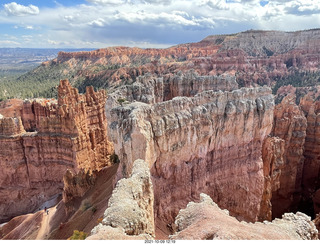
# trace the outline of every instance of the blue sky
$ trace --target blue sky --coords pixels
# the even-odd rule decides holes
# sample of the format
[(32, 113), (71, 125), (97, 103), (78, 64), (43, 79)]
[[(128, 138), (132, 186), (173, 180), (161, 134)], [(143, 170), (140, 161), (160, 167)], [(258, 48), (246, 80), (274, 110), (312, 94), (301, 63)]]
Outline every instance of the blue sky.
[(61, 48), (100, 48), (119, 45), (145, 47), (158, 47), (162, 48), (181, 43), (194, 42), (199, 41), (209, 35), (234, 33), (252, 29), (293, 31), (305, 29), (320, 28), (320, 0), (191, 0), (187, 1), (177, 0), (63, 0), (22, 0), (10, 1), (0, 0), (0, 47)]

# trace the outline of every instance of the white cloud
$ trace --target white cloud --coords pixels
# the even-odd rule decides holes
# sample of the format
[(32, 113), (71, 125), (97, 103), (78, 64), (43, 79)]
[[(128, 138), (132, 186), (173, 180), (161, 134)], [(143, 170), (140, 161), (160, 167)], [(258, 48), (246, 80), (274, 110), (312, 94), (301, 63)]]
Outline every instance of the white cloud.
[[(146, 46), (164, 46), (181, 43), (198, 41), (210, 34), (220, 34), (240, 32), (249, 29), (272, 29), (281, 30), (308, 29), (320, 26), (320, 10), (320, 4), (314, 4), (320, 0), (271, 0), (265, 6), (261, 6), (260, 0), (144, 0), (86, 0), (86, 4), (67, 7), (60, 5), (50, 8), (44, 8), (40, 10), (34, 5), (24, 6), (13, 2), (3, 5), (5, 11), (0, 12), (0, 23), (11, 25), (17, 33), (26, 29), (34, 38), (33, 47), (41, 46), (70, 47), (104, 47), (112, 45), (136, 45), (141, 47)], [(11, 15), (21, 16), (13, 19)], [(17, 34), (18, 40), (22, 37)], [(41, 33), (42, 37), (35, 35)]]
[(171, 4), (172, 0), (141, 0), (141, 2), (149, 4), (159, 4), (166, 5)]
[(0, 45), (3, 46), (15, 47), (21, 45), (19, 42), (8, 40), (0, 40)]
[(211, 8), (214, 9), (222, 10), (226, 10), (230, 8), (229, 4), (224, 0), (201, 0), (199, 6), (201, 6), (206, 5)]
[(92, 3), (98, 5), (117, 5), (124, 4), (125, 2), (125, 0), (87, 0), (87, 2)]
[(38, 7), (30, 4), (31, 5), (26, 6), (18, 4), (15, 2), (10, 2), (12, 3), (5, 4), (3, 5), (6, 13), (9, 15), (19, 16), (34, 15), (38, 15), (40, 12)]
[(90, 22), (89, 21), (89, 25), (98, 27), (102, 27), (105, 26), (106, 23), (104, 19), (100, 18), (95, 20), (94, 20)]

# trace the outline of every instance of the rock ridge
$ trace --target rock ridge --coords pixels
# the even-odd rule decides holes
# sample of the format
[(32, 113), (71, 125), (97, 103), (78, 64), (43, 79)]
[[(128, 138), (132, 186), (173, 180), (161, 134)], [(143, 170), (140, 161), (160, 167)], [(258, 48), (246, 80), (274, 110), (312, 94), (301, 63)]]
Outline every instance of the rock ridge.
[(101, 224), (97, 226), (92, 230), (91, 235), (88, 239), (90, 240), (113, 239), (153, 239), (155, 235), (154, 217), (153, 210), (153, 204), (154, 198), (153, 191), (153, 187), (148, 166), (148, 164), (143, 160), (138, 159), (133, 164), (132, 172), (129, 178), (125, 179), (125, 178), (118, 181), (110, 199)]
[(318, 240), (318, 232), (310, 217), (302, 213), (298, 212), (295, 214), (291, 213), (287, 213), (282, 216), (282, 219), (276, 219), (271, 222), (265, 221), (262, 223), (247, 223), (243, 221), (240, 222), (234, 218), (230, 216), (228, 211), (220, 209), (217, 204), (213, 202), (211, 198), (204, 194), (200, 194), (200, 203), (190, 202), (185, 209), (181, 209), (175, 221), (177, 230), (175, 234), (169, 237), (170, 239), (181, 240), (207, 240), (211, 239), (218, 240), (259, 240), (263, 239), (274, 240)]

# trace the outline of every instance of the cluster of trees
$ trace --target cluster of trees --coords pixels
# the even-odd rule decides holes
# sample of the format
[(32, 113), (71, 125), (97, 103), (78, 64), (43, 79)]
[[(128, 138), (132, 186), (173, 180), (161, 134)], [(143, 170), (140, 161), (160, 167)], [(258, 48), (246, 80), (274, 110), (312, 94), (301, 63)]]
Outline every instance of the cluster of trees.
[(27, 99), (40, 97), (47, 98), (57, 98), (57, 88), (61, 79), (68, 79), (74, 87), (78, 88), (80, 93), (84, 93), (87, 86), (92, 86), (97, 89), (105, 88), (107, 81), (98, 75), (92, 78), (80, 76), (77, 76), (77, 71), (68, 69), (65, 64), (56, 64), (51, 66), (40, 66), (35, 69), (28, 72), (8, 72), (7, 69), (5, 73), (0, 70), (0, 101), (13, 98)]
[(12, 98), (18, 98), (22, 99), (29, 98), (44, 97), (49, 98), (57, 96), (57, 90), (58, 80), (55, 84), (51, 81), (43, 81), (35, 80), (29, 81), (19, 80), (19, 76), (18, 78), (17, 75), (0, 75), (0, 101)]
[(273, 88), (272, 87), (273, 94), (276, 94), (278, 89), (282, 86), (293, 85), (291, 86), (298, 87), (304, 87), (320, 85), (320, 71), (304, 71), (298, 72), (300, 71), (295, 71), (295, 72), (287, 76), (279, 77), (277, 77), (273, 80), (275, 80), (275, 84)]

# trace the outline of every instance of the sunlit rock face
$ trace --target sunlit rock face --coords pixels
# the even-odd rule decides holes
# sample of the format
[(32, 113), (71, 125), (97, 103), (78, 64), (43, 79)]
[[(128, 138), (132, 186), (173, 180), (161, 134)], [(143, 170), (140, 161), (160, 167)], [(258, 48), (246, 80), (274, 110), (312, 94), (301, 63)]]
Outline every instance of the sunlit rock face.
[(21, 117), (4, 117), (0, 119), (0, 164), (3, 169), (0, 174), (0, 210), (1, 214), (0, 221), (5, 221), (15, 216), (34, 211), (44, 202), (56, 194), (61, 194), (63, 186), (63, 176), (68, 168), (75, 173), (80, 169), (87, 171), (99, 170), (110, 163), (110, 155), (113, 151), (112, 145), (107, 140), (107, 125), (104, 106), (106, 99), (105, 91), (94, 92), (92, 88), (88, 88), (86, 94), (82, 95), (66, 81), (60, 81), (58, 101), (51, 99), (43, 99), (27, 100), (22, 103), (20, 109), (16, 109)]

